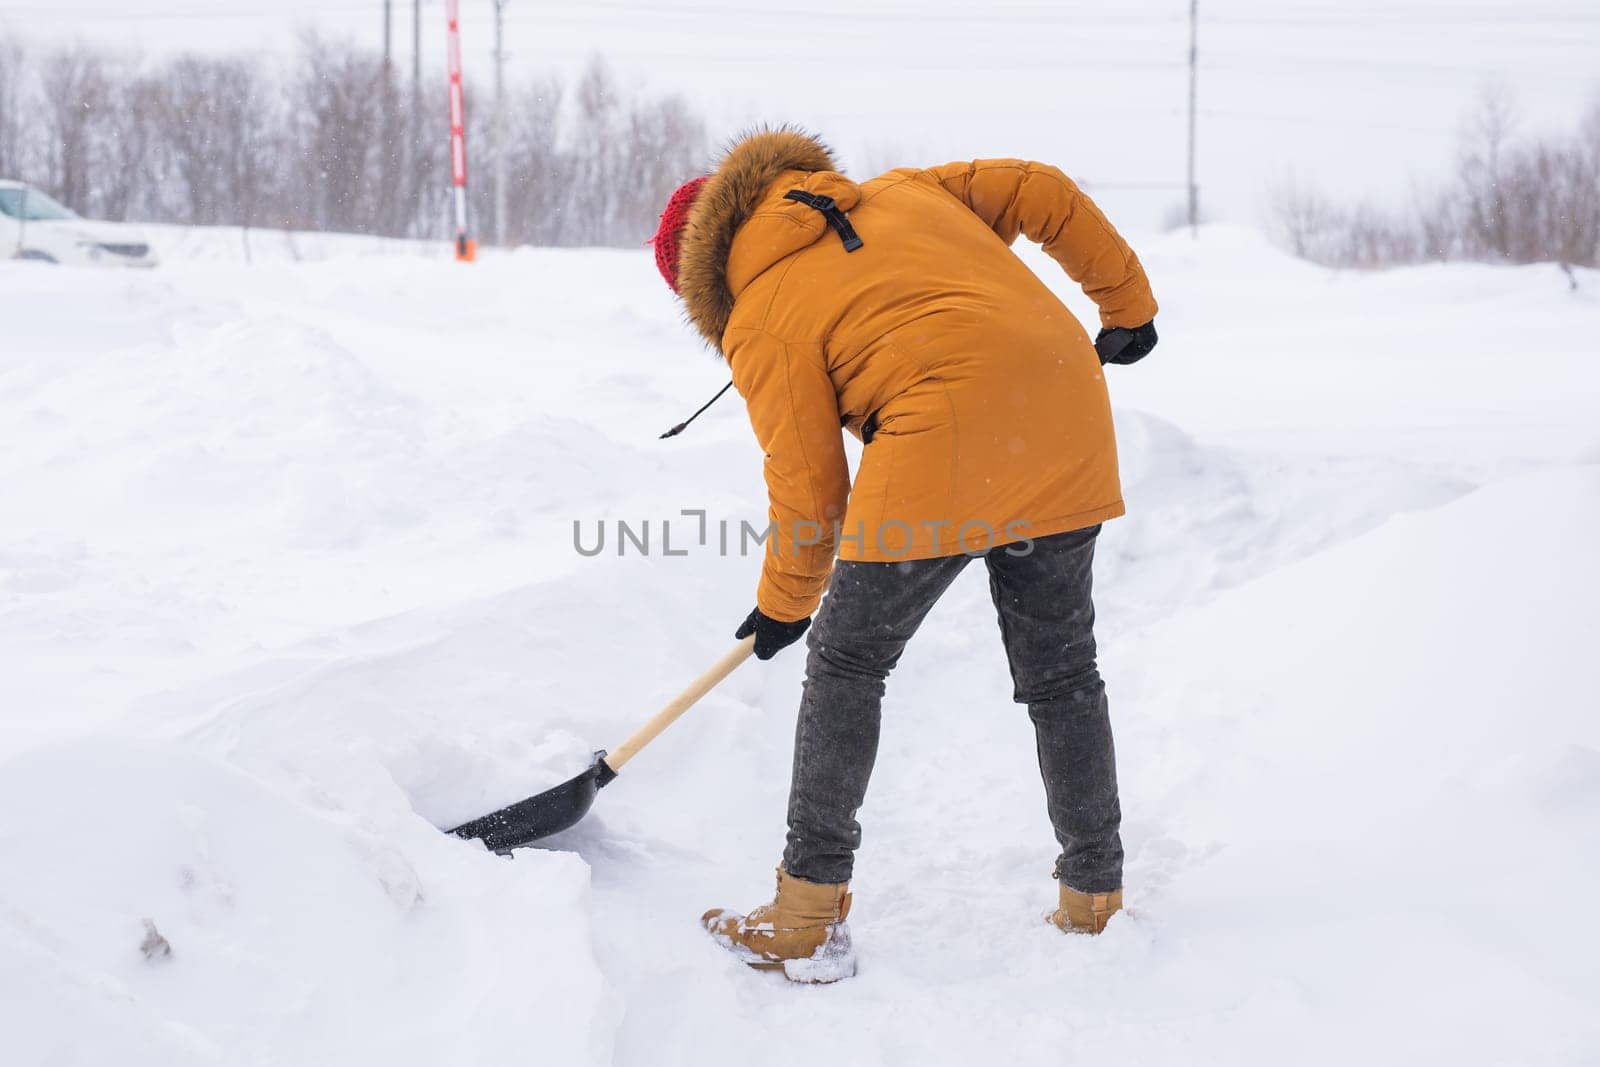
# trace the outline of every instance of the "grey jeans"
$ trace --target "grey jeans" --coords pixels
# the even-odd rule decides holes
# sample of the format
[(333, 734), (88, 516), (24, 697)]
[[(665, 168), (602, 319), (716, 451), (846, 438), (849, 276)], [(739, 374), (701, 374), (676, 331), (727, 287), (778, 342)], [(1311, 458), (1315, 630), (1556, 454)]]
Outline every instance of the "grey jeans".
[(793, 876), (819, 883), (848, 882), (862, 833), (856, 815), (864, 799), (878, 745), (884, 682), (929, 610), (973, 557), (985, 560), (1014, 686), (1014, 700), (1027, 705), (1034, 728), (1048, 811), (1060, 848), (1055, 875), (1069, 887), (1088, 893), (1121, 889), (1123, 855), (1113, 741), (1103, 683), (1096, 667), (1090, 575), (1098, 526), (1036, 539), (1028, 554), (1013, 554), (1001, 546), (979, 557), (960, 555), (899, 563), (840, 561), (808, 640), (809, 654), (796, 734), (784, 866)]

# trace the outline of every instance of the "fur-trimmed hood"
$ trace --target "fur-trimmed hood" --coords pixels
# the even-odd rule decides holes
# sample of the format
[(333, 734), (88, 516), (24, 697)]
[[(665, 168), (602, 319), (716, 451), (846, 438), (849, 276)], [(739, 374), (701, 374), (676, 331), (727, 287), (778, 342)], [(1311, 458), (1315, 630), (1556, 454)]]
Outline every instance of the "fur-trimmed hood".
[[(793, 128), (761, 129), (738, 139), (726, 152), (696, 202), (680, 241), (678, 289), (691, 323), (718, 353), (737, 296), (729, 281), (729, 261), (738, 231), (761, 206), (772, 184), (785, 172), (837, 172), (837, 166), (828, 148), (817, 139)], [(818, 234), (823, 230), (821, 216), (789, 201), (786, 205), (814, 217)]]

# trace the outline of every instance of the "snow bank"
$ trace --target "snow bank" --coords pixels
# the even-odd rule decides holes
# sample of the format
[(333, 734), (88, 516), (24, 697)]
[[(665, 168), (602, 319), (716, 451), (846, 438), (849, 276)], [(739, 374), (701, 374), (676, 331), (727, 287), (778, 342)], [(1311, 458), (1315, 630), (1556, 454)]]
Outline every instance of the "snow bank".
[[(0, 808), (13, 814), (0, 838), (0, 987), (6, 991), (6, 1060), (18, 1064), (512, 1063), (524, 1057), (530, 1039), (563, 1062), (605, 1064), (613, 1013), (589, 943), (587, 869), (571, 854), (540, 853), (496, 863), (426, 828), (405, 825), (383, 811), (404, 807), (395, 796), (351, 812), (303, 782), (299, 798), (185, 747), (98, 739), (37, 751), (0, 767)], [(147, 918), (165, 942), (145, 948)]]
[[(1592, 987), (1593, 900), (1600, 896), (1595, 830), (1600, 826), (1600, 722), (1594, 715), (1600, 684), (1600, 624), (1592, 607), (1600, 586), (1600, 467), (1530, 475), (1491, 486), (1437, 510), (1393, 519), (1374, 532), (1231, 592), (1214, 603), (1117, 644), (1105, 664), (1120, 686), (1126, 808), (1166, 814), (1136, 853), (1130, 876), (1148, 933), (1183, 950), (1173, 967), (1230, 974), (1227, 991), (1190, 989), (1189, 1009), (1267, 1007), (1291, 982), (1294, 1025), (1317, 1050), (1296, 1054), (1300, 1062), (1347, 1062), (1353, 1057), (1435, 1062), (1578, 1062), (1600, 1050), (1600, 1034), (1583, 1003)], [(1248, 958), (1250, 978), (1232, 972)]]
[(172, 225), (141, 224), (163, 263), (222, 262), (266, 263), (279, 262), (304, 263), (340, 259), (406, 256), (443, 260), (453, 258), (453, 247), (448, 240), (428, 241), (379, 237), (357, 234), (294, 231), (255, 227), (246, 228), (231, 226), (188, 227)]

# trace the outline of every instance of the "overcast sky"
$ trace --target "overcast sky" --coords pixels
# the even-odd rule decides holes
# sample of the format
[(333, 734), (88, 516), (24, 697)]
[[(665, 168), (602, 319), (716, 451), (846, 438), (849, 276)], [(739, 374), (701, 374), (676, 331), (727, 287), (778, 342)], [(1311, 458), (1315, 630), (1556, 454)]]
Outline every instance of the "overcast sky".
[[(511, 79), (570, 74), (594, 54), (606, 57), (624, 81), (685, 94), (706, 114), (719, 137), (753, 121), (798, 121), (824, 133), (858, 176), (890, 166), (994, 155), (1022, 155), (1054, 162), (1092, 185), (1111, 211), (1132, 226), (1152, 225), (1184, 195), (1188, 28), (1186, 0), (1127, 0), (1117, 3), (921, 0), (917, 3), (771, 0), (507, 0), (506, 31)], [(1332, 193), (1398, 202), (1418, 180), (1440, 175), (1453, 155), (1461, 122), (1481, 86), (1494, 79), (1515, 93), (1525, 128), (1563, 129), (1600, 93), (1600, 0), (1350, 0), (1201, 0), (1199, 170), (1203, 201), (1215, 216), (1251, 222), (1271, 187), (1291, 173)], [(306, 28), (381, 48), (383, 0), (205, 0), (0, 0), (0, 29), (39, 49), (77, 40), (146, 58), (176, 50), (287, 53)], [(467, 75), (489, 84), (493, 0), (462, 0)], [(444, 0), (426, 0), (422, 7), (424, 78), (443, 98)], [(393, 31), (397, 62), (410, 66), (412, 0), (394, 0)]]

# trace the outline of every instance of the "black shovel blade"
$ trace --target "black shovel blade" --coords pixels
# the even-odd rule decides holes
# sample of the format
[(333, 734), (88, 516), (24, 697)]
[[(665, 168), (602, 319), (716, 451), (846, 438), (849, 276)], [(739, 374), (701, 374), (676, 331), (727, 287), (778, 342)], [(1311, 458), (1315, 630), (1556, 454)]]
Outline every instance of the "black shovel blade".
[(599, 751), (588, 769), (562, 784), (456, 827), (450, 832), (459, 837), (482, 840), (489, 849), (498, 853), (505, 853), (571, 827), (581, 820), (591, 807), (598, 791), (616, 777), (616, 773), (604, 762), (605, 751)]

